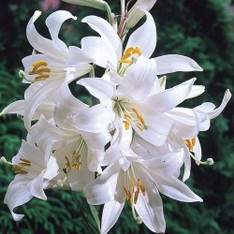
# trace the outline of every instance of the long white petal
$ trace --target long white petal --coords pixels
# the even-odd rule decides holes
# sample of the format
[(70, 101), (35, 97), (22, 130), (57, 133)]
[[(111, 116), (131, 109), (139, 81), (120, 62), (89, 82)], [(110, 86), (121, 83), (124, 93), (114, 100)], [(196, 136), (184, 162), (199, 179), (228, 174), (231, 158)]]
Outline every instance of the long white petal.
[(117, 181), (120, 168), (120, 167), (117, 163), (109, 165), (98, 178), (86, 186), (83, 191), (88, 202), (90, 204), (94, 205), (103, 204), (110, 201), (114, 199), (116, 188)]
[(34, 15), (33, 15), (28, 24), (26, 30), (26, 35), (30, 44), (31, 44), (34, 49), (44, 54), (46, 54), (52, 57), (58, 61), (59, 62), (64, 62), (64, 53), (62, 50), (62, 52), (57, 48), (55, 48), (53, 43), (52, 40), (50, 40), (46, 38), (39, 34), (35, 27), (34, 23), (38, 18), (41, 14), (41, 12), (39, 11), (35, 11)]
[(151, 179), (146, 171), (146, 170), (141, 167), (136, 167), (135, 171), (139, 178), (140, 178), (141, 184), (145, 186), (145, 197), (141, 192), (139, 195), (138, 200), (135, 206), (136, 210), (138, 214), (142, 219), (145, 224), (151, 231), (159, 233), (164, 233), (166, 227), (163, 210), (163, 206), (161, 198), (157, 189), (155, 185)]
[(90, 93), (90, 94), (94, 96), (100, 100), (100, 102), (104, 102), (108, 100), (111, 100), (115, 93), (116, 92), (116, 88), (115, 84), (112, 83), (102, 79), (96, 78), (85, 78), (78, 81), (77, 84), (80, 85), (84, 86)]
[(105, 203), (103, 210), (102, 216), (101, 229), (101, 234), (107, 234), (109, 231), (111, 229), (118, 219), (123, 209), (125, 203), (121, 203), (115, 200), (112, 200), (112, 201)]
[(161, 193), (173, 199), (184, 202), (198, 202), (196, 201), (202, 202), (203, 200), (197, 195), (185, 184), (178, 179), (174, 177), (166, 177), (159, 175), (158, 176), (155, 182), (157, 187)]
[(10, 114), (17, 114), (23, 116), (24, 114), (25, 105), (25, 101), (23, 100), (20, 100), (16, 101), (12, 103), (11, 103), (3, 109), (1, 113), (0, 112), (0, 117), (1, 115)]
[(156, 26), (153, 18), (149, 12), (146, 12), (146, 14), (147, 18), (145, 23), (131, 34), (127, 43), (126, 48), (133, 47), (139, 47), (144, 57), (149, 58), (152, 54), (154, 51), (156, 46), (157, 38)]
[(192, 88), (193, 83), (195, 82), (196, 78), (193, 78), (174, 87), (166, 90), (163, 92), (156, 94), (152, 96), (147, 100), (147, 104), (144, 106), (146, 106), (150, 107), (149, 112), (153, 111), (162, 112), (168, 111), (173, 108), (175, 107), (185, 100), (189, 94)]
[(27, 188), (27, 183), (30, 181), (27, 179), (21, 178), (23, 177), (19, 175), (15, 177), (15, 178), (10, 184), (8, 187), (8, 189), (4, 199), (4, 203), (9, 207), (11, 213), (14, 220), (17, 221), (21, 220), (24, 216), (23, 214), (17, 214), (13, 212), (13, 209), (26, 203), (32, 199), (33, 197)]
[(121, 41), (119, 37), (113, 28), (107, 21), (100, 17), (94, 16), (86, 16), (82, 21), (83, 23), (87, 23), (90, 27), (98, 33), (99, 33), (101, 37), (108, 41), (112, 45), (116, 52), (117, 57), (120, 58), (122, 50), (122, 45)]
[(188, 57), (182, 55), (170, 54), (169, 55), (165, 55), (154, 58), (158, 66), (157, 75), (161, 75), (169, 73), (171, 73), (179, 71), (187, 72), (190, 71), (202, 71), (203, 69), (192, 59)]
[(205, 86), (201, 85), (193, 85), (190, 93), (187, 98), (187, 99), (196, 97), (202, 94), (202, 92), (203, 94), (205, 90)]
[(66, 45), (63, 41), (58, 38), (59, 31), (64, 21), (65, 21), (72, 18), (72, 19), (76, 20), (77, 18), (78, 17), (74, 17), (70, 12), (63, 10), (58, 10), (49, 15), (47, 19), (46, 20), (46, 24), (49, 30), (52, 39), (53, 45), (53, 46), (59, 50), (64, 51), (62, 52), (67, 53), (67, 49), (68, 50)]
[(221, 105), (213, 111), (209, 112), (207, 112), (209, 118), (212, 119), (218, 116), (223, 110), (224, 109), (231, 98), (232, 95), (229, 89), (227, 91), (226, 89)]
[(155, 82), (159, 88), (159, 84), (158, 79), (156, 79), (155, 73), (157, 69), (156, 64), (154, 60), (143, 58), (145, 57), (140, 57), (137, 62), (135, 67), (124, 77), (124, 81), (119, 85), (118, 90), (118, 95), (121, 99), (121, 96), (126, 97), (128, 96), (133, 98), (136, 100), (143, 100), (148, 97), (146, 95), (150, 94), (153, 87), (157, 88), (156, 87)]
[(116, 70), (117, 68), (118, 58), (116, 54), (116, 52), (111, 44), (104, 38), (102, 38), (91, 36), (87, 37), (85, 37), (81, 40), (81, 44), (82, 50), (84, 50), (87, 55), (94, 60), (94, 63), (104, 68), (112, 68), (110, 69)]

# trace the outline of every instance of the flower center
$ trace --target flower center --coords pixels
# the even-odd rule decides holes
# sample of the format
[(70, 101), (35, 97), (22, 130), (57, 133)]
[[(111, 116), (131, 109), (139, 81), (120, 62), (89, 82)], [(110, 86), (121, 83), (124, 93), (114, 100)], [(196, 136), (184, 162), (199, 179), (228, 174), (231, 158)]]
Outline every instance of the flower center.
[(115, 101), (115, 109), (116, 109), (119, 116), (119, 117), (125, 119), (121, 122), (123, 122), (125, 126), (125, 130), (128, 130), (131, 124), (135, 124), (140, 131), (147, 129), (147, 127), (145, 124), (145, 120), (144, 118), (139, 112), (136, 108), (127, 108), (126, 106), (127, 102), (123, 101), (119, 101), (118, 99), (116, 100)]
[(137, 61), (138, 57), (142, 55), (142, 53), (139, 47), (134, 47), (136, 48), (131, 47), (127, 49), (126, 49), (123, 55), (119, 61), (118, 74), (123, 77), (127, 72), (130, 66)]
[(66, 163), (64, 164), (63, 171), (64, 171), (66, 175), (67, 174), (71, 171), (75, 169), (78, 169), (76, 170), (80, 171), (82, 163), (80, 159), (82, 157), (77, 153), (79, 152), (75, 151), (72, 153), (71, 159), (69, 159), (66, 155), (65, 157)]
[(37, 75), (34, 80), (37, 81), (45, 80), (49, 78), (50, 76), (51, 69), (49, 67), (48, 69), (48, 64), (44, 61), (38, 61), (32, 64), (33, 68), (29, 73), (29, 75)]
[(127, 49), (126, 50), (123, 55), (121, 59), (118, 61), (121, 63), (125, 63), (129, 64), (133, 62), (134, 62), (134, 57), (135, 59), (134, 55), (141, 56), (142, 54), (141, 49), (140, 51), (139, 47), (134, 47), (136, 48), (131, 47)]
[(69, 157), (65, 156), (65, 163), (63, 167), (63, 170), (65, 174), (67, 174), (72, 171), (76, 169), (79, 171), (81, 170), (82, 162), (82, 158), (87, 148), (86, 142), (82, 139), (79, 143), (78, 146), (73, 152), (71, 156)]

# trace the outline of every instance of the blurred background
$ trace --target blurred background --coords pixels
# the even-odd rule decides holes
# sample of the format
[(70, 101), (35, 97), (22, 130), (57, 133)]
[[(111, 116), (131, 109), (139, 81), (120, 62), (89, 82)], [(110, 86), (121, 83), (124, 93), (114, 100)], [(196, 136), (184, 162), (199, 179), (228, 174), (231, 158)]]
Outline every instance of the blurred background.
[[(197, 84), (206, 85), (206, 93), (193, 100), (188, 101), (184, 104), (192, 108), (206, 101), (210, 101), (217, 105), (221, 103), (224, 92), (228, 88), (234, 93), (234, 23), (233, 19), (234, 13), (234, 1), (228, 0), (158, 0), (151, 12), (157, 24), (158, 40), (155, 56), (172, 53), (182, 54), (194, 58), (205, 71), (197, 73), (175, 73), (168, 76), (168, 85), (172, 86), (192, 77), (197, 77)], [(167, 227), (166, 233), (171, 234), (214, 234), (218, 233), (227, 234), (234, 233), (234, 142), (233, 138), (234, 120), (233, 114), (234, 104), (232, 99), (221, 115), (212, 121), (210, 130), (199, 135), (202, 146), (204, 159), (210, 157), (214, 158), (215, 164), (209, 167), (192, 165), (192, 176), (186, 183), (200, 196), (204, 199), (204, 203), (197, 203), (187, 204), (175, 201), (162, 196)], [(21, 83), (18, 73), (22, 68), (21, 59), (32, 52), (32, 47), (28, 44), (25, 34), (26, 25), (35, 10), (42, 10), (43, 14), (37, 22), (38, 29), (43, 35), (48, 36), (44, 23), (45, 18), (56, 9), (67, 9), (78, 16), (78, 21), (68, 21), (64, 23), (60, 36), (69, 45), (79, 46), (80, 39), (89, 32), (87, 27), (79, 22), (86, 15), (98, 12), (84, 7), (75, 7), (57, 0), (9, 0), (0, 2), (1, 11), (0, 16), (0, 110), (13, 101), (23, 98), (23, 93), (27, 86)], [(86, 228), (81, 218), (80, 212), (68, 191), (60, 191), (52, 190), (46, 191), (48, 202), (35, 199), (18, 209), (27, 215), (21, 222), (13, 222), (7, 207), (3, 202), (4, 196), (8, 185), (14, 176), (10, 168), (0, 164), (0, 233), (15, 234), (22, 233), (26, 234), (63, 233), (89, 233)], [(16, 154), (26, 134), (21, 120), (15, 116), (1, 116), (0, 123), (0, 155), (4, 155), (9, 160)], [(118, 234), (131, 233), (152, 233), (143, 225), (135, 224), (130, 208), (126, 206), (118, 222), (110, 232)], [(118, 12), (118, 1), (109, 1), (114, 13)], [(78, 199), (82, 202), (83, 196), (79, 195)]]

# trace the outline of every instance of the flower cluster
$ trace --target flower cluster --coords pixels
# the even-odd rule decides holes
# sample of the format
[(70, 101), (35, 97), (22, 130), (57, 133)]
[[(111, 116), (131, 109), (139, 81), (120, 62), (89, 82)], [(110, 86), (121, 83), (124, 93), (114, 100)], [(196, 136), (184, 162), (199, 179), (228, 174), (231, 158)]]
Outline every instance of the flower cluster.
[[(199, 132), (209, 130), (210, 121), (221, 113), (231, 97), (229, 90), (225, 92), (221, 105), (216, 108), (213, 103), (207, 102), (193, 108), (182, 107), (184, 101), (202, 94), (205, 90), (203, 85), (194, 85), (196, 77), (170, 88), (166, 87), (166, 73), (202, 71), (201, 67), (191, 58), (181, 55), (174, 54), (152, 57), (156, 46), (157, 38), (155, 22), (149, 11), (156, 1), (138, 0), (133, 7), (121, 0), (121, 18), (116, 17), (102, 0), (91, 1), (73, 1), (79, 4), (107, 10), (109, 21), (94, 15), (85, 17), (82, 22), (87, 24), (95, 31), (95, 35), (82, 38), (80, 47), (68, 46), (57, 36), (64, 21), (71, 19), (76, 20), (75, 16), (64, 10), (58, 10), (45, 19), (51, 38), (46, 38), (39, 34), (35, 26), (35, 22), (42, 12), (36, 11), (28, 23), (26, 31), (27, 38), (33, 49), (33, 53), (22, 60), (24, 68), (20, 73), (22, 80), (30, 85), (25, 92), (23, 100), (19, 100), (9, 105), (2, 111), (0, 115), (12, 113), (22, 116), (28, 134), (18, 153), (9, 163), (3, 156), (0, 162), (11, 165), (16, 176), (9, 186), (4, 201), (8, 206), (14, 220), (19, 221), (25, 215), (15, 213), (14, 208), (26, 203), (34, 197), (46, 200), (45, 189), (66, 189), (74, 191), (83, 191), (88, 203), (92, 205), (104, 204), (101, 225), (101, 233), (107, 233), (116, 222), (126, 202), (131, 204), (133, 217), (138, 224), (143, 222), (152, 232), (165, 232), (165, 224), (162, 201), (160, 197), (160, 193), (178, 201), (189, 202), (203, 201), (184, 182), (190, 177), (191, 163), (212, 165), (213, 161), (210, 157), (205, 161), (201, 160), (202, 154), (198, 136)], [(69, 86), (72, 82), (86, 89), (90, 95), (90, 104), (84, 103), (72, 94)], [(139, 19), (144, 19), (143, 24), (136, 28)], [(100, 75), (95, 75), (96, 70), (105, 71)], [(129, 29), (134, 27), (130, 34)]]

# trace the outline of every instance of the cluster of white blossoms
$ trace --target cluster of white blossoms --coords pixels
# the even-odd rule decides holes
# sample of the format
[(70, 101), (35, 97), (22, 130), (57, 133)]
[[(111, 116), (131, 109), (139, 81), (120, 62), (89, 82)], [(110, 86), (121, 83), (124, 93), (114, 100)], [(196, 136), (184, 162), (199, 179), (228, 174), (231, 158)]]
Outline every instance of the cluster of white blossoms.
[[(165, 221), (160, 193), (178, 201), (187, 202), (203, 201), (184, 182), (190, 177), (191, 159), (197, 164), (213, 165), (213, 159), (201, 160), (202, 156), (198, 133), (209, 129), (211, 120), (220, 114), (231, 97), (230, 91), (226, 90), (221, 105), (216, 108), (213, 103), (207, 102), (193, 108), (183, 107), (183, 101), (198, 96), (204, 92), (204, 85), (194, 85), (196, 78), (190, 79), (171, 88), (167, 88), (165, 74), (177, 72), (203, 71), (201, 67), (189, 57), (173, 54), (151, 57), (155, 49), (157, 40), (156, 28), (154, 20), (149, 12), (155, 1), (138, 0), (133, 7), (121, 0), (121, 20), (109, 13), (109, 22), (100, 17), (92, 15), (84, 18), (82, 22), (87, 24), (95, 31), (94, 35), (82, 38), (80, 48), (66, 45), (58, 36), (62, 23), (69, 19), (77, 20), (70, 12), (63, 10), (56, 11), (47, 18), (46, 22), (51, 38), (45, 38), (36, 31), (35, 22), (42, 12), (36, 11), (28, 23), (26, 31), (27, 38), (33, 49), (33, 53), (22, 60), (24, 70), (20, 72), (23, 81), (29, 84), (23, 99), (12, 103), (2, 111), (0, 115), (12, 113), (22, 116), (28, 134), (18, 153), (9, 163), (3, 156), (0, 162), (11, 165), (16, 176), (9, 186), (4, 201), (8, 206), (15, 221), (22, 219), (24, 215), (15, 213), (14, 208), (26, 203), (34, 197), (46, 200), (45, 189), (66, 189), (74, 191), (82, 191), (89, 204), (94, 205), (104, 204), (101, 222), (101, 234), (107, 233), (117, 221), (127, 201), (131, 204), (133, 217), (138, 224), (143, 222), (152, 232), (165, 232)], [(96, 104), (87, 105), (71, 93), (69, 85), (72, 81), (86, 89)], [(87, 6), (93, 2), (97, 9), (101, 8), (104, 1), (86, 1)], [(105, 72), (99, 76), (94, 75), (96, 68)], [(143, 23), (136, 28), (137, 23), (142, 17)], [(82, 5), (83, 1), (76, 1)], [(134, 30), (129, 31), (134, 25)]]

